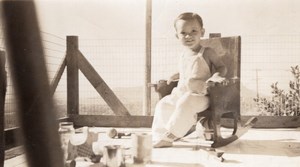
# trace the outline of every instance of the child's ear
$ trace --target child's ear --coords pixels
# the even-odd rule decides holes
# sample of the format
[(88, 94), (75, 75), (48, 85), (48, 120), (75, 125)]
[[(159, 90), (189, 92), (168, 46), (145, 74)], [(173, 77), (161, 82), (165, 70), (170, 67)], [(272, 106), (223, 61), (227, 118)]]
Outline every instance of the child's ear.
[(201, 37), (203, 37), (205, 33), (205, 28), (202, 28), (201, 31)]
[(175, 37), (178, 39), (179, 38), (177, 33), (176, 32)]

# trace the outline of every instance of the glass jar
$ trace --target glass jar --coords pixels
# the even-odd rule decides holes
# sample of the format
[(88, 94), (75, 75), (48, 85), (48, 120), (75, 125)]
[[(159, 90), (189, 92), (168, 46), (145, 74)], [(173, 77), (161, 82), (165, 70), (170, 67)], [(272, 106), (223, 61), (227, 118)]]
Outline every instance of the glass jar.
[(68, 157), (68, 146), (71, 136), (75, 132), (73, 122), (60, 122), (59, 125), (59, 129), (58, 131), (60, 136), (61, 146), (61, 147), (63, 151), (64, 157), (64, 161), (66, 161)]

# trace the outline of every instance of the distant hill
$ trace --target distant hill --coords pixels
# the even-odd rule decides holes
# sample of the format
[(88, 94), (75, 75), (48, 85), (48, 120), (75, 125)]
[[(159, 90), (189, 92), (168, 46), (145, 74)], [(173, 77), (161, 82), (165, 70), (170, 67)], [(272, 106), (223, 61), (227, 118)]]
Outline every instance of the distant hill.
[[(129, 102), (133, 102), (142, 101), (143, 99), (143, 94), (144, 88), (142, 87), (127, 87), (121, 88), (123, 87), (119, 87), (117, 88), (113, 88), (114, 93), (118, 96), (117, 97), (125, 101)], [(153, 99), (158, 99), (158, 95), (155, 91), (153, 87), (151, 93), (152, 100)]]
[(241, 83), (241, 88), (240, 86), (241, 92), (241, 96), (246, 97), (244, 98), (248, 97), (252, 97), (252, 98), (256, 97), (256, 92), (252, 90), (249, 89), (242, 84)]
[[(134, 101), (138, 101), (142, 100), (143, 96), (143, 87), (126, 87), (126, 88), (119, 87), (117, 88), (113, 88), (113, 90), (117, 96), (121, 99), (125, 98), (124, 99), (124, 100), (134, 102)], [(242, 85), (241, 86), (241, 97), (243, 97), (245, 99), (252, 99), (256, 97), (256, 92), (252, 90), (251, 90), (246, 87)], [(152, 88), (152, 98), (158, 98), (158, 94), (154, 91), (154, 88)]]
[[(241, 83), (241, 114), (244, 115), (258, 115), (262, 113), (258, 112), (257, 107), (256, 109), (256, 104), (254, 100), (257, 96), (257, 93), (254, 91), (249, 89), (243, 85)], [(260, 96), (262, 96), (266, 97), (268, 96), (262, 95), (260, 92)]]
[[(125, 106), (128, 106), (129, 111), (130, 110), (129, 108), (134, 106), (135, 110), (141, 110), (142, 105), (143, 101), (143, 87), (141, 86), (139, 87), (122, 87), (112, 88), (113, 91)], [(241, 114), (247, 115), (251, 115), (255, 114), (255, 115), (259, 114), (256, 109), (256, 104), (253, 99), (256, 97), (256, 92), (252, 90), (249, 89), (243, 85), (241, 85)], [(154, 90), (154, 88), (152, 88), (151, 96), (152, 100), (152, 108), (154, 108), (155, 104), (158, 100), (158, 95)], [(101, 105), (105, 104), (105, 101), (101, 100), (102, 101), (96, 102)], [(100, 95), (96, 98), (101, 98)]]

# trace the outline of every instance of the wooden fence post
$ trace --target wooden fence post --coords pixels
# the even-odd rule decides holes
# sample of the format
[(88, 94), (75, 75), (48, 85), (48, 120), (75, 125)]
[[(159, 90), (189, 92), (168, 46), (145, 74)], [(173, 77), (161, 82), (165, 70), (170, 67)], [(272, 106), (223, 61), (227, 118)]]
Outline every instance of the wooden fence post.
[(5, 68), (5, 63), (6, 61), (5, 56), (5, 52), (1, 50), (0, 51), (0, 166), (4, 166), (5, 148), (5, 138), (4, 134), (5, 122), (5, 112), (4, 108), (5, 102), (6, 89), (7, 83), (7, 78)]
[(145, 78), (144, 89), (143, 108), (143, 114), (149, 116), (151, 115), (151, 86), (150, 88), (151, 80), (151, 40), (152, 32), (151, 34), (152, 28), (151, 30), (152, 24), (152, 0), (147, 0), (146, 7), (146, 40), (145, 67)]
[(78, 36), (67, 36), (67, 57), (66, 55), (67, 61), (67, 107), (67, 111), (68, 115), (75, 114), (79, 114), (79, 88), (78, 61)]

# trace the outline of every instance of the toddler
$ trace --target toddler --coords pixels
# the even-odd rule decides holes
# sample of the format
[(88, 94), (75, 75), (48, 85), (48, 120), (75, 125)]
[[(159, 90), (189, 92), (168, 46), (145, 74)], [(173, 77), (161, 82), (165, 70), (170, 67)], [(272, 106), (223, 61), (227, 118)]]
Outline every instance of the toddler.
[[(152, 126), (152, 131), (154, 144), (153, 148), (170, 147), (174, 141), (184, 136), (197, 121), (197, 113), (205, 111), (209, 106), (209, 99), (207, 91), (207, 82), (222, 82), (226, 79), (224, 77), (227, 71), (224, 64), (220, 58), (212, 48), (206, 48), (200, 45), (200, 38), (203, 37), (205, 30), (203, 26), (202, 18), (198, 14), (192, 13), (183, 13), (177, 17), (174, 23), (177, 38), (186, 49), (182, 56), (180, 57), (179, 66), (179, 72), (173, 75), (168, 79), (167, 83), (177, 80), (179, 80), (177, 87), (173, 89), (171, 94), (164, 97), (158, 102), (155, 109), (154, 120)], [(212, 74), (212, 68), (214, 68), (216, 72)]]

